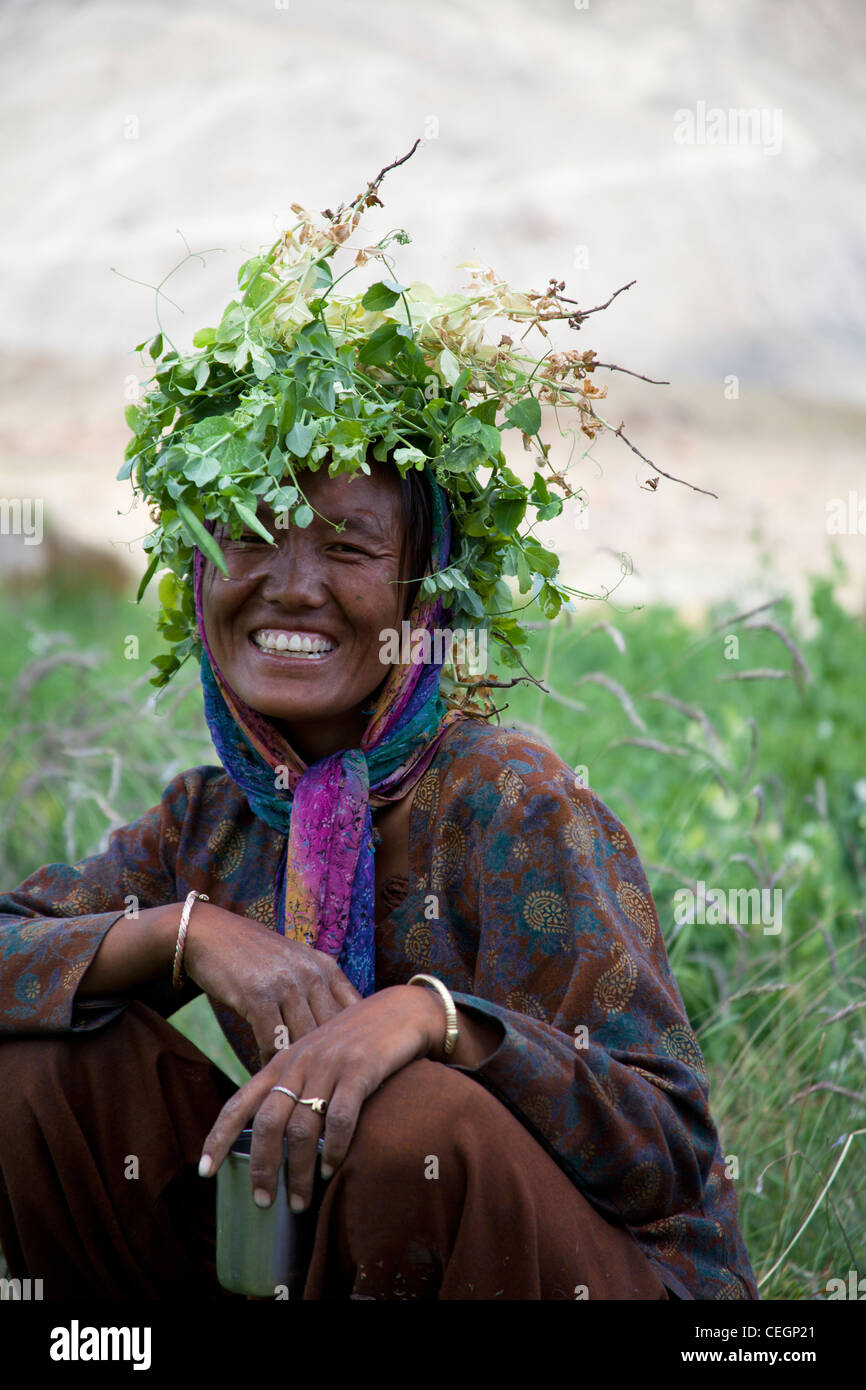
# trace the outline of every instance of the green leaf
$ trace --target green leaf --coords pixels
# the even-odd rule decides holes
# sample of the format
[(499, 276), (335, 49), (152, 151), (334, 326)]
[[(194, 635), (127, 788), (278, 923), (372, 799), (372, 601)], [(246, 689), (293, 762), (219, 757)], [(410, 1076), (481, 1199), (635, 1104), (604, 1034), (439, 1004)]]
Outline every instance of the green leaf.
[(205, 348), (212, 345), (216, 339), (216, 329), (212, 327), (208, 327), (197, 331), (193, 337), (193, 343), (196, 348)]
[(312, 428), (297, 419), (285, 438), (285, 448), (296, 457), (303, 458), (308, 454), (313, 441), (314, 435)]
[(500, 431), (494, 427), (485, 423), (481, 423), (479, 437), (485, 449), (490, 456), (495, 459), (501, 449), (501, 438)]
[(486, 508), (483, 510), (479, 509), (468, 513), (466, 517), (461, 519), (460, 526), (462, 532), (466, 535), (473, 537), (482, 537), (490, 535), (490, 513)]
[(523, 542), (526, 555), (533, 568), (545, 578), (549, 578), (556, 574), (559, 568), (559, 558), (555, 553), (548, 550), (532, 537)]
[(461, 373), (457, 357), (446, 347), (438, 356), (438, 363), (441, 375), (447, 384), (453, 387), (460, 377)]
[(536, 600), (545, 618), (552, 619), (558, 615), (562, 604), (562, 599), (557, 590), (547, 583), (543, 583)]
[(267, 462), (267, 469), (269, 474), (274, 478), (278, 480), (282, 478), (286, 472), (286, 459), (276, 443), (271, 450)]
[(402, 325), (387, 323), (374, 330), (358, 353), (358, 361), (366, 365), (385, 365), (401, 352), (404, 346), (404, 338), (398, 331)]
[(478, 437), (482, 428), (482, 422), (475, 416), (471, 414), (461, 416), (457, 421), (451, 432), (452, 439), (457, 440), (457, 439)]
[(314, 519), (314, 513), (312, 509), (308, 504), (304, 503), (296, 509), (293, 515), (294, 524), (301, 528), (307, 528)]
[(523, 519), (526, 508), (526, 497), (515, 497), (501, 496), (493, 503), (492, 512), (494, 521), (499, 531), (507, 535), (513, 535)]
[(193, 482), (199, 487), (203, 487), (217, 476), (221, 470), (220, 460), (212, 454), (193, 458), (187, 462), (184, 472), (186, 478)]
[(274, 538), (267, 530), (254, 512), (248, 506), (233, 498), (234, 509), (248, 527), (256, 532), (271, 544), (275, 544)]
[(333, 282), (333, 275), (329, 265), (326, 259), (321, 259), (315, 263), (316, 274), (315, 289), (319, 289), (329, 287)]
[(524, 594), (531, 589), (531, 574), (528, 562), (522, 548), (517, 545), (512, 545), (509, 549), (509, 555), (515, 567), (518, 580), (519, 591)]
[(556, 497), (543, 506), (539, 507), (537, 514), (539, 520), (545, 521), (560, 515), (563, 509), (563, 502), (561, 498)]
[(381, 281), (372, 285), (362, 297), (361, 304), (365, 309), (375, 312), (383, 311), (393, 306), (399, 298), (405, 287), (401, 286), (395, 286), (395, 282), (388, 283)]
[(416, 448), (406, 446), (394, 450), (393, 457), (395, 462), (398, 466), (404, 464), (410, 467), (425, 463), (427, 456), (420, 450)]
[(244, 339), (238, 346), (235, 352), (231, 358), (231, 366), (233, 371), (237, 373), (244, 367), (250, 355), (250, 345), (248, 340)]
[(148, 425), (147, 418), (143, 411), (137, 405), (131, 404), (125, 408), (125, 418), (129, 427), (138, 438), (146, 433)]
[(503, 579), (501, 579), (496, 582), (493, 593), (492, 600), (492, 611), (505, 613), (513, 610), (514, 606), (514, 602), (510, 589)]
[(506, 426), (517, 428), (528, 435), (538, 434), (541, 424), (541, 412), (539, 403), (535, 398), (529, 397), (513, 404), (507, 413), (504, 422)]
[(151, 341), (148, 346), (148, 350), (152, 360), (154, 361), (161, 356), (163, 349), (163, 336), (159, 332)]
[(506, 466), (499, 468), (499, 480), (509, 488), (518, 491), (523, 491), (525, 486), (522, 480), (510, 469)]
[(472, 376), (472, 371), (470, 367), (466, 367), (461, 370), (451, 388), (450, 394), (453, 402), (461, 400), (464, 392)]
[(546, 481), (542, 474), (536, 471), (534, 474), (534, 483), (531, 495), (532, 501), (542, 504), (548, 503), (551, 499), (551, 495)]
[(202, 552), (225, 576), (229, 577), (228, 567), (222, 552), (212, 535), (208, 532), (203, 523), (184, 501), (177, 499), (177, 513), (193, 537), (197, 546)]
[(298, 499), (298, 489), (293, 486), (286, 486), (280, 488), (272, 494), (269, 500), (271, 506), (274, 511), (291, 508)]
[(179, 593), (179, 587), (177, 578), (173, 572), (167, 571), (160, 579), (158, 586), (158, 596), (163, 608), (168, 610), (177, 608), (177, 601)]
[(484, 606), (480, 598), (470, 587), (461, 591), (459, 598), (459, 604), (462, 609), (467, 609), (473, 616), (480, 617), (484, 616)]

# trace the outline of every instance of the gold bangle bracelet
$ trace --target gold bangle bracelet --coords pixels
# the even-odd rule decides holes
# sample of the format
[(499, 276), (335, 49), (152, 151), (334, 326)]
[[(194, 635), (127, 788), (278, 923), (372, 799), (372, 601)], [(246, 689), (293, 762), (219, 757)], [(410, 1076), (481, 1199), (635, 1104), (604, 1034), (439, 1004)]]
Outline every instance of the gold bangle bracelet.
[(192, 907), (195, 900), (209, 901), (208, 896), (193, 890), (187, 895), (183, 908), (174, 955), (172, 975), (172, 987), (177, 990), (182, 989), (186, 981), (186, 977), (182, 964), (189, 919)]
[(418, 984), (429, 985), (438, 993), (445, 1007), (446, 1013), (446, 1026), (443, 1050), (444, 1057), (450, 1057), (456, 1049), (458, 1039), (458, 1032), (457, 1011), (452, 997), (446, 986), (439, 980), (427, 974), (416, 974), (408, 981), (409, 985)]

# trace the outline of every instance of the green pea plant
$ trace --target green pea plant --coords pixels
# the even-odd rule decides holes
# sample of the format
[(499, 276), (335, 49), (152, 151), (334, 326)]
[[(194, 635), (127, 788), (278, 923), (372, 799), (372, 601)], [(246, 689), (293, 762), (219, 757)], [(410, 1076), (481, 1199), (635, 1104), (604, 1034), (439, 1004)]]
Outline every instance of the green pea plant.
[[(550, 445), (541, 438), (542, 404), (551, 405), (561, 434), (594, 438), (600, 429), (614, 430), (595, 410), (606, 391), (591, 380), (599, 364), (593, 350), (528, 354), (523, 342), (532, 330), (549, 340), (548, 321), (562, 319), (575, 329), (607, 304), (584, 310), (563, 295), (565, 284), (552, 278), (545, 292), (517, 292), (491, 269), (465, 262), (472, 274), (464, 292), (439, 295), (423, 283), (396, 280), (391, 248), (411, 241), (406, 231), (394, 229), (374, 244), (353, 248), (349, 241), (367, 208), (382, 204), (377, 192), (385, 174), (414, 154), (418, 140), (408, 153), (381, 171), (352, 202), (313, 218), (300, 204), (291, 204), (298, 221), (265, 252), (249, 259), (238, 269), (239, 296), (227, 305), (218, 324), (195, 333), (192, 352), (182, 353), (162, 330), (157, 289), (157, 336), (136, 348), (154, 364), (148, 391), (125, 412), (132, 433), (120, 474), (147, 503), (156, 528), (142, 542), (149, 558), (137, 599), (160, 570), (158, 628), (170, 650), (155, 656), (152, 684), (161, 688), (201, 646), (194, 615), (192, 560), (195, 546), (226, 574), (226, 561), (208, 523), (220, 523), (235, 540), (246, 527), (274, 543), (256, 512), (261, 501), (295, 527), (307, 527), (314, 516), (298, 475), (326, 464), (330, 475), (370, 471), (369, 459), (391, 459), (402, 475), (427, 468), (449, 496), (455, 535), (449, 564), (423, 578), (422, 592), (442, 598), (464, 630), (488, 628), (506, 667), (523, 667), (520, 651), (529, 642), (520, 613), (534, 602), (545, 619), (553, 619), (577, 592), (558, 579), (559, 557), (535, 535), (537, 524), (556, 517), (569, 499), (585, 500), (549, 462)], [(526, 484), (506, 462), (502, 433), (516, 429), (533, 457), (532, 481)], [(362, 291), (347, 295), (342, 282), (371, 261), (387, 272)], [(518, 341), (504, 331), (493, 344), (489, 330), (497, 319), (522, 327)], [(577, 424), (566, 432), (558, 416), (564, 407)], [(509, 577), (527, 602), (516, 608)]]

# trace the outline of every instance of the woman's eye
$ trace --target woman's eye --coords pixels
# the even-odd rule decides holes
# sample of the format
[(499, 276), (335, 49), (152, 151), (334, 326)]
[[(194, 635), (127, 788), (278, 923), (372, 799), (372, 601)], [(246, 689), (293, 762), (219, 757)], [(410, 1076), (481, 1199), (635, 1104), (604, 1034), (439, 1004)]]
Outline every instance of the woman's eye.
[(367, 552), (355, 546), (353, 546), (348, 543), (339, 542), (332, 545), (331, 549), (337, 549), (361, 555), (366, 555)]

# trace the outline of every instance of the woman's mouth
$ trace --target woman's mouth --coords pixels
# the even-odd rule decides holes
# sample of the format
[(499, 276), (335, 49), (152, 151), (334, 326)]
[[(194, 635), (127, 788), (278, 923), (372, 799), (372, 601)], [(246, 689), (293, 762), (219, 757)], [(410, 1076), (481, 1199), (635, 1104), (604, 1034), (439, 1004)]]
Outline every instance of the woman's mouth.
[(249, 641), (263, 655), (283, 661), (294, 660), (313, 662), (321, 662), (336, 650), (339, 644), (325, 634), (284, 629), (257, 629), (250, 634)]

